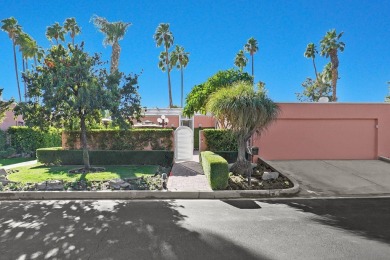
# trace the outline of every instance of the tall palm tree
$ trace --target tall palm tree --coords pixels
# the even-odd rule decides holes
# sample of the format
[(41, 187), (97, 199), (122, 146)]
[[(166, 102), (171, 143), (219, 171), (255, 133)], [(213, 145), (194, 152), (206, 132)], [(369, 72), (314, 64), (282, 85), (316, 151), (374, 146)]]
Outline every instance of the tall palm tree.
[(252, 75), (254, 78), (254, 55), (258, 50), (258, 44), (257, 40), (252, 37), (251, 37), (248, 41), (244, 46), (245, 51), (249, 53), (252, 59)]
[(230, 168), (233, 172), (246, 175), (250, 184), (252, 168), (250, 162), (245, 159), (246, 143), (255, 132), (260, 133), (266, 129), (268, 125), (276, 119), (279, 113), (279, 107), (272, 100), (268, 98), (264, 88), (254, 91), (252, 83), (247, 82), (235, 82), (232, 86), (221, 89), (211, 95), (206, 106), (207, 111), (211, 112), (219, 122), (228, 122), (228, 128), (237, 136), (238, 152), (237, 162)]
[[(169, 107), (173, 107), (171, 88), (170, 72), (171, 68), (171, 64), (169, 60), (169, 48), (173, 45), (174, 37), (172, 33), (169, 28), (169, 24), (165, 23), (160, 23), (156, 29), (154, 36), (153, 36), (156, 43), (157, 47), (160, 47), (163, 43), (165, 50), (165, 52), (162, 52), (160, 55), (159, 67), (163, 72), (167, 71), (168, 77), (168, 82), (169, 102)], [(161, 54), (164, 53), (165, 56), (163, 60), (164, 60), (165, 64), (164, 69), (160, 66), (161, 58)]]
[(17, 35), (21, 33), (22, 29), (15, 18), (14, 17), (10, 17), (1, 21), (2, 25), (1, 30), (8, 33), (8, 35), (12, 42), (13, 48), (14, 63), (16, 78), (18, 91), (19, 99), (20, 103), (22, 101), (18, 74), (18, 69), (16, 55), (16, 43), (15, 43)]
[(337, 95), (336, 91), (337, 91), (338, 70), (339, 64), (338, 55), (338, 51), (339, 49), (342, 53), (343, 52), (345, 47), (345, 43), (341, 42), (340, 39), (342, 37), (343, 33), (337, 34), (335, 29), (328, 31), (324, 37), (321, 41), (321, 55), (323, 56), (330, 57), (332, 66), (332, 101), (337, 101)]
[[(24, 73), (28, 67), (28, 59), (32, 59), (35, 55), (34, 50), (34, 41), (28, 33), (21, 32), (21, 33), (17, 35), (15, 42), (19, 47), (19, 51), (21, 52), (22, 56), (22, 67)], [(24, 81), (24, 96), (26, 102), (26, 95), (27, 93), (26, 84)]]
[(318, 79), (318, 75), (316, 66), (315, 61), (315, 57), (318, 52), (314, 43), (309, 43), (306, 48), (304, 55), (307, 58), (311, 58), (312, 60), (315, 73), (317, 79)]
[(234, 61), (234, 65), (238, 67), (242, 73), (244, 67), (247, 65), (248, 59), (245, 55), (243, 50), (240, 50), (237, 54)]
[(119, 61), (121, 48), (119, 44), (119, 40), (122, 40), (127, 30), (131, 23), (126, 23), (121, 21), (117, 22), (108, 22), (105, 18), (94, 15), (91, 19), (96, 27), (105, 35), (103, 42), (104, 46), (111, 45), (112, 47), (111, 61), (110, 68), (110, 72), (113, 73), (117, 71), (119, 66)]
[(183, 107), (183, 92), (184, 88), (183, 69), (188, 65), (189, 61), (189, 53), (187, 52), (185, 52), (184, 47), (177, 45), (176, 44), (175, 49), (171, 54), (171, 62), (172, 66), (176, 66), (179, 70), (180, 68), (181, 76), (181, 107)]
[(67, 18), (64, 23), (64, 29), (66, 33), (70, 33), (70, 36), (72, 40), (72, 45), (74, 45), (74, 40), (75, 36), (81, 33), (81, 29), (78, 25), (75, 19), (76, 18)]
[(49, 41), (52, 41), (53, 37), (56, 41), (57, 46), (58, 44), (58, 40), (65, 41), (65, 32), (62, 26), (57, 22), (52, 25), (53, 26), (48, 26), (46, 30), (46, 36)]

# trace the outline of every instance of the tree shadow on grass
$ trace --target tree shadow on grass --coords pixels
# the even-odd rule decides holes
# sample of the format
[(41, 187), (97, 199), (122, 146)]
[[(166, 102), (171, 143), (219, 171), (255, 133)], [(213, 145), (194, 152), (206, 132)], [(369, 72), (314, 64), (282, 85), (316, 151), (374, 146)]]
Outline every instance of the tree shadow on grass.
[(247, 250), (221, 237), (213, 235), (213, 240), (224, 247), (217, 248), (202, 240), (200, 234), (186, 229), (179, 224), (187, 218), (177, 210), (176, 202), (160, 201), (120, 201), (104, 200), (102, 201), (50, 201), (0, 202), (0, 247), (1, 257), (8, 259), (125, 259), (265, 259), (265, 257), (252, 254)]
[(319, 223), (350, 231), (355, 234), (390, 244), (390, 198), (369, 198), (365, 199), (322, 199), (308, 200), (304, 199), (291, 201), (291, 200), (264, 201), (261, 203), (278, 204), (284, 204), (304, 212), (312, 213), (321, 217), (314, 217), (313, 220)]

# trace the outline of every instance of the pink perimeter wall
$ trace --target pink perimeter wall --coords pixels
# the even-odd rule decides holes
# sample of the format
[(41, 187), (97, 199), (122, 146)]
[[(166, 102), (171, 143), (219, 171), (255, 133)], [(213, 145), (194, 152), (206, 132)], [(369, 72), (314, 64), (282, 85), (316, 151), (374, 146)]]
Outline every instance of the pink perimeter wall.
[(281, 109), (281, 113), (276, 122), (271, 125), (265, 133), (260, 137), (258, 136), (254, 138), (254, 146), (260, 147), (260, 156), (268, 160), (288, 160), (311, 159), (375, 159), (379, 156), (383, 156), (390, 157), (390, 104), (382, 103), (278, 103)]
[(22, 122), (22, 126), (24, 122), (22, 116), (18, 116), (17, 118), (14, 118), (15, 116), (13, 112), (13, 107), (14, 109), (15, 105), (14, 103), (12, 106), (11, 104), (11, 110), (7, 111), (6, 112), (4, 120), (0, 123), (0, 129), (2, 130), (6, 130), (10, 127), (13, 126), (17, 126), (19, 121), (21, 124)]

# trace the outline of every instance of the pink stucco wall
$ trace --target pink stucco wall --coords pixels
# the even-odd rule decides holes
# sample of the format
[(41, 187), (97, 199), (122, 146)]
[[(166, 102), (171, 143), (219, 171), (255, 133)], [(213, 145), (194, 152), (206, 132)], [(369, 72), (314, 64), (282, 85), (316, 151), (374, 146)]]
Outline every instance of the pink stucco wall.
[[(166, 115), (166, 118), (170, 119), (166, 127), (173, 127), (177, 128), (179, 125), (179, 116), (177, 115)], [(159, 124), (157, 120), (157, 119), (161, 117), (161, 115), (146, 115), (148, 116), (144, 116), (141, 120), (144, 122), (147, 120), (152, 121), (153, 123), (158, 125)]]
[(22, 118), (22, 116), (18, 116), (15, 120), (13, 110), (14, 106), (15, 107), (14, 103), (12, 106), (11, 104), (11, 110), (7, 111), (4, 119), (0, 124), (0, 129), (2, 130), (6, 130), (10, 127), (13, 126), (17, 126), (18, 124), (18, 122), (24, 122)]
[(215, 127), (216, 122), (214, 118), (215, 117), (204, 115), (195, 115), (194, 118), (194, 128), (199, 128), (200, 126), (203, 128)]
[(254, 145), (260, 147), (260, 156), (268, 160), (305, 159), (375, 159), (379, 156), (390, 157), (390, 104), (382, 103), (279, 103), (281, 113), (276, 122), (271, 125), (265, 133), (254, 138)]
[[(268, 160), (288, 160), (311, 159), (376, 159), (380, 156), (390, 157), (390, 104), (384, 103), (278, 103), (281, 112), (277, 120), (260, 136), (254, 136), (252, 145), (260, 147), (260, 152), (259, 156)], [(207, 150), (207, 145), (201, 133), (200, 144), (200, 150)]]

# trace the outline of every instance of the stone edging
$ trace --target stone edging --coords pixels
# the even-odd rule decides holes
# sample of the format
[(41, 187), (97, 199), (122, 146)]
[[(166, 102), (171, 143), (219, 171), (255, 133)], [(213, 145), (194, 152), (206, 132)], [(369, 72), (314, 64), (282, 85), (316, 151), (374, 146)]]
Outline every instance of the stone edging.
[(382, 156), (378, 156), (378, 159), (385, 162), (390, 163), (390, 158), (389, 158)]

